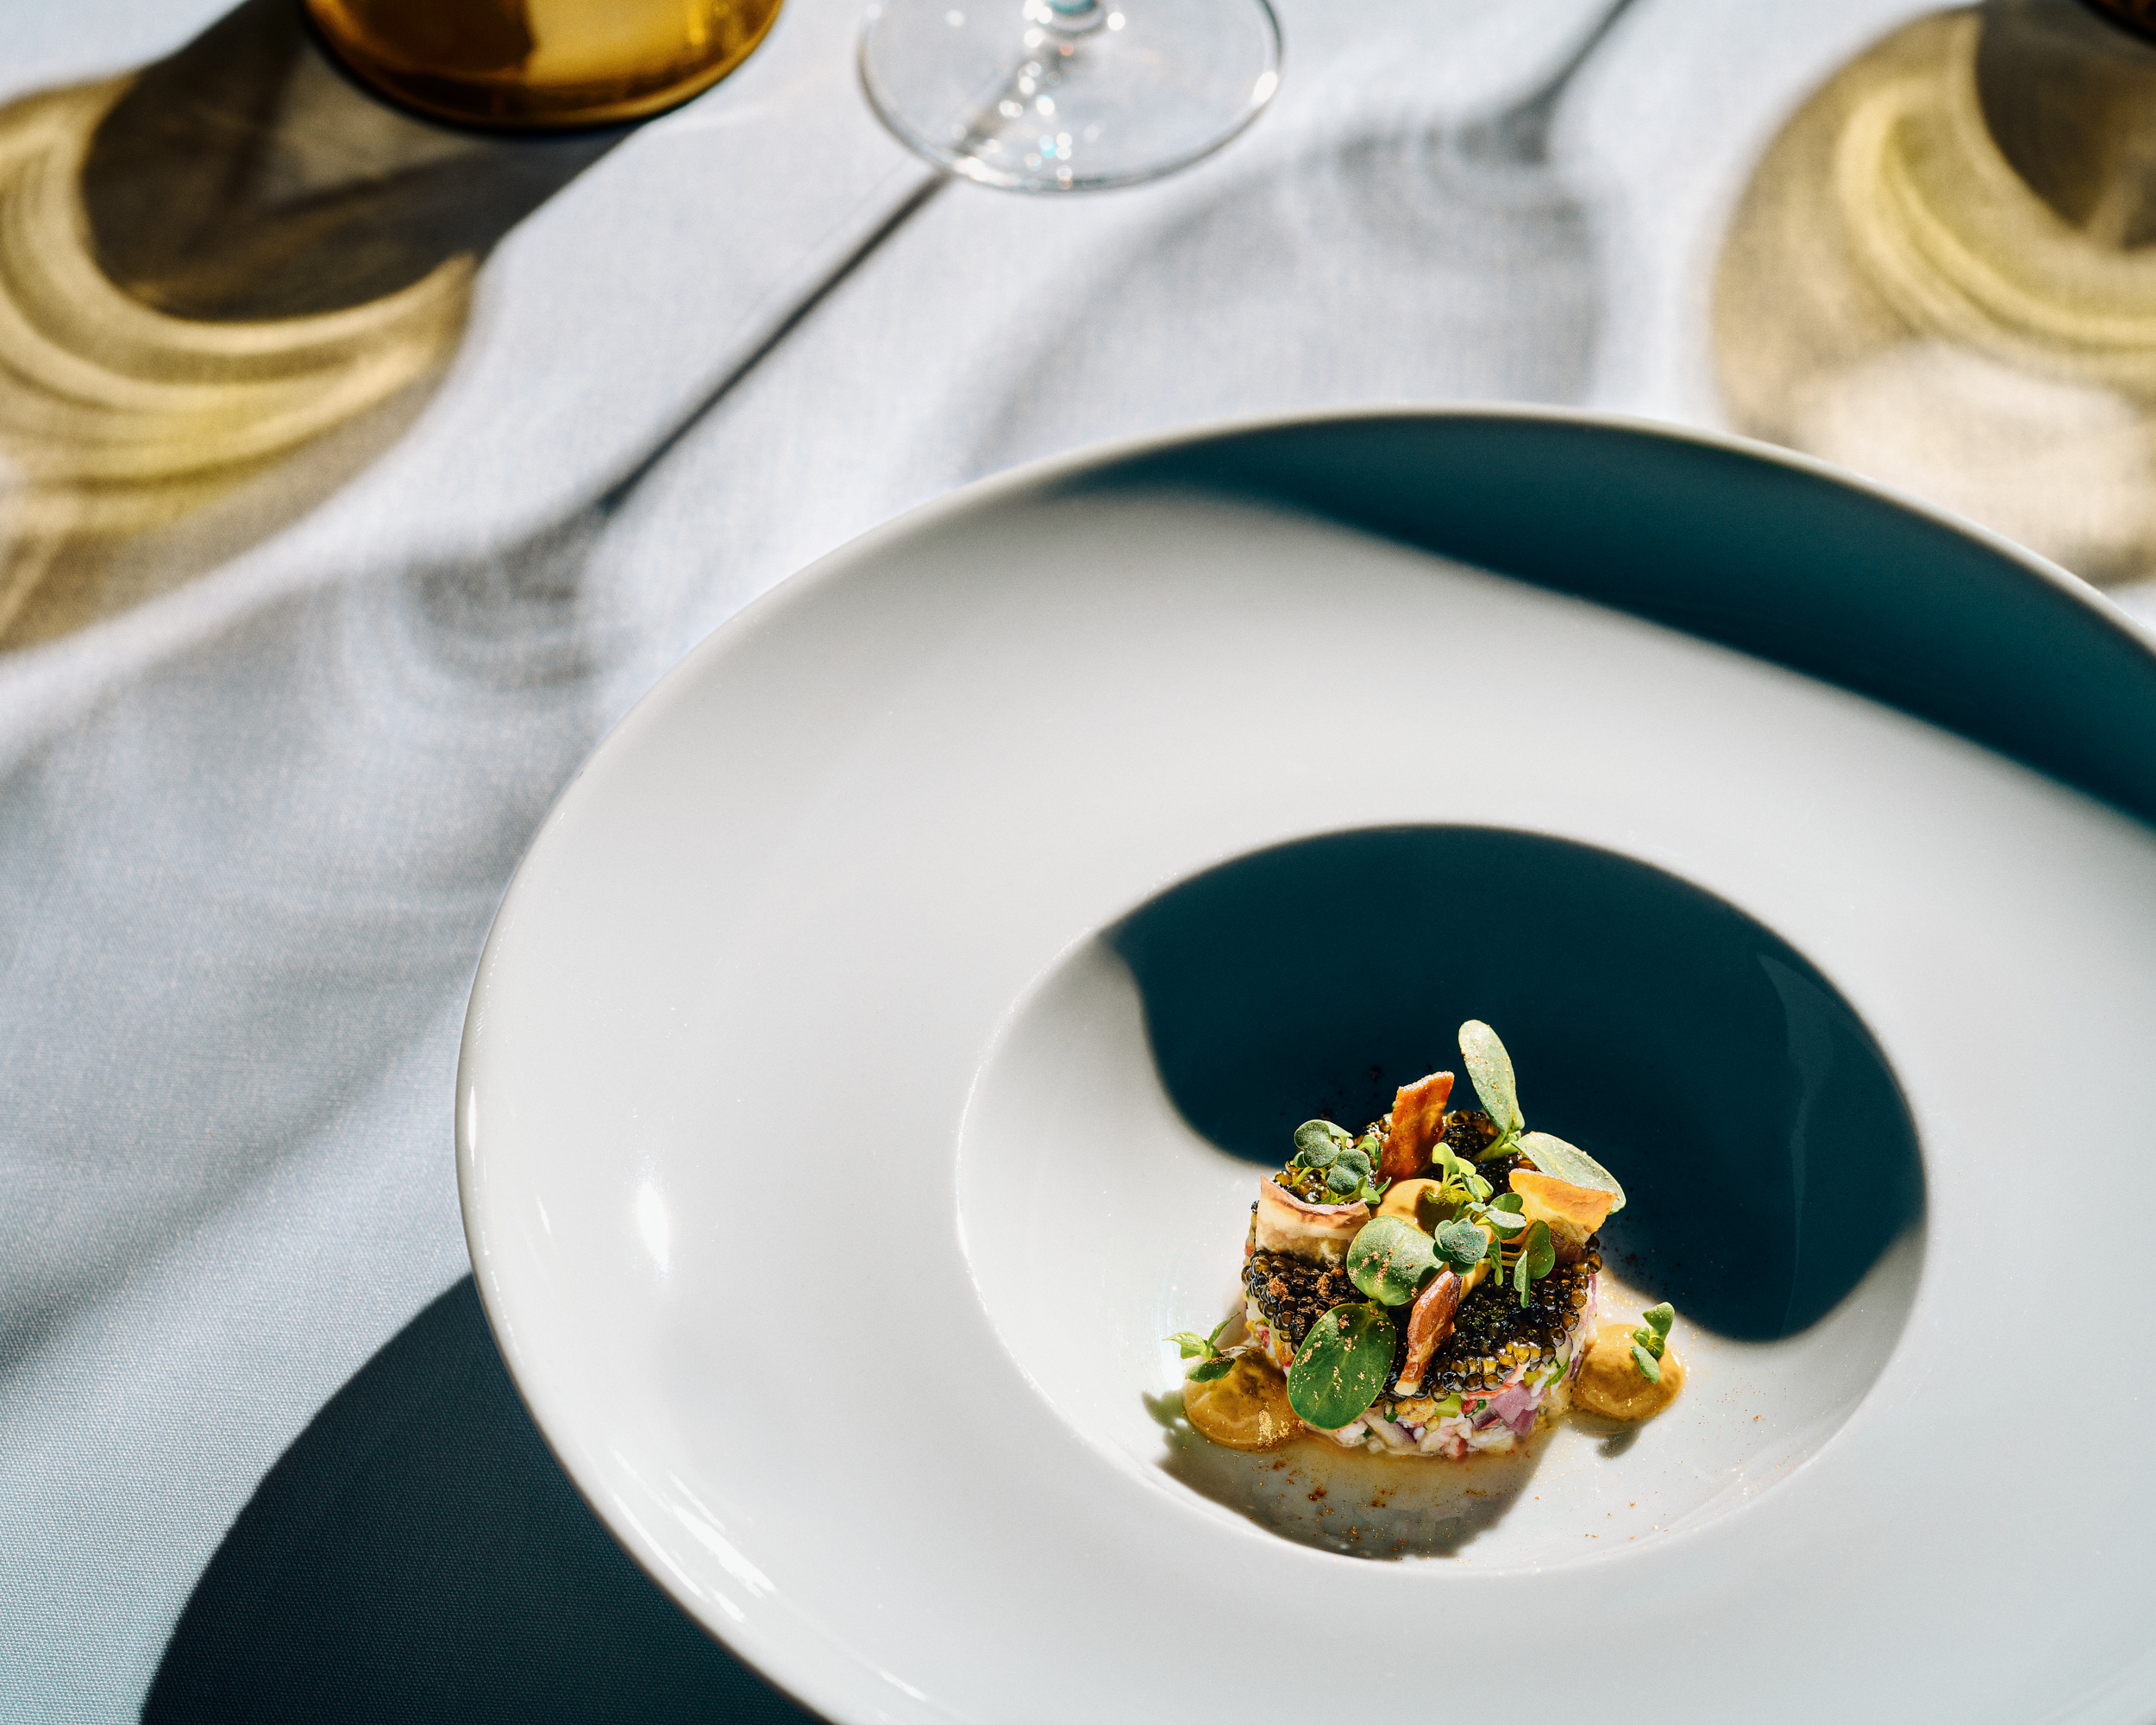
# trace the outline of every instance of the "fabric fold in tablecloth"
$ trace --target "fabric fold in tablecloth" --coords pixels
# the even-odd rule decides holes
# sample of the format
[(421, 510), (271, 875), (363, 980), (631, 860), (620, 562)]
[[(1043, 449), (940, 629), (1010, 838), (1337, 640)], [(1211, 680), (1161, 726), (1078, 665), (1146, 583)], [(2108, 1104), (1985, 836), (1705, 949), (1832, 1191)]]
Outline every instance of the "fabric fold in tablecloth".
[[(596, 160), (510, 235), (479, 270), (469, 323), (438, 391), (392, 447), (318, 507), (219, 568), (109, 619), (0, 661), (0, 1718), (117, 1720), (135, 1711), (195, 1581), (256, 1484), (342, 1383), (466, 1268), (455, 1202), (449, 1106), (463, 1003), (489, 919), (529, 836), (588, 748), (682, 650), (791, 571), (909, 505), (1020, 459), (1194, 417), (1379, 399), (1530, 398), (1716, 419), (1699, 310), (1720, 218), (1778, 119), (1844, 57), (1918, 8), (1902, 0), (1828, 0), (1807, 9), (1639, 0), (1566, 93), (1544, 160), (1463, 160), (1447, 138), (1531, 88), (1598, 10), (1592, 0), (1532, 0), (1495, 11), (1458, 0), (1292, 0), (1277, 110), (1219, 159), (1158, 185), (1071, 201), (951, 189), (902, 225), (603, 519), (582, 513), (923, 185), (922, 171), (877, 129), (854, 83), (852, 0), (790, 0), (769, 42), (732, 79)], [(122, 71), (212, 19), (138, 0), (9, 18), (17, 89)]]

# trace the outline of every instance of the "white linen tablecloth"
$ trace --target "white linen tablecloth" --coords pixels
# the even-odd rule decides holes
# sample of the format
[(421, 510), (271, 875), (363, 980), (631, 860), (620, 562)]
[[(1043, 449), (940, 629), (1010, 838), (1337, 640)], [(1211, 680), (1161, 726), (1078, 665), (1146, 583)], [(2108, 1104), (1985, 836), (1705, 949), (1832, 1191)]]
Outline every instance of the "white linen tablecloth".
[[(1869, 41), (1922, 9), (1906, 0), (1639, 0), (1568, 93), (1548, 172), (1478, 190), (1427, 171), (1428, 137), (1529, 87), (1600, 10), (1586, 0), (1282, 0), (1288, 54), (1277, 108), (1219, 158), (1153, 187), (1051, 201), (951, 186), (924, 205), (791, 331), (599, 527), (546, 536), (746, 354), (925, 177), (867, 113), (853, 78), (856, 0), (790, 0), (770, 41), (730, 80), (632, 136), (523, 222), (483, 267), (475, 317), (445, 384), (396, 446), (317, 510), (224, 567), (131, 612), (0, 661), (0, 1717), (22, 1722), (131, 1716), (195, 1580), (254, 1488), (323, 1402), (467, 1266), (454, 1192), (450, 1099), (461, 1013), (488, 919), (537, 820), (599, 735), (693, 642), (797, 568), (911, 505), (1021, 459), (1191, 418), (1354, 401), (1532, 398), (1719, 423), (1703, 307), (1720, 234), (1752, 162), (1803, 94)], [(22, 91), (126, 69), (165, 54), (218, 15), (205, 0), (81, 0), (0, 15), (0, 78)]]

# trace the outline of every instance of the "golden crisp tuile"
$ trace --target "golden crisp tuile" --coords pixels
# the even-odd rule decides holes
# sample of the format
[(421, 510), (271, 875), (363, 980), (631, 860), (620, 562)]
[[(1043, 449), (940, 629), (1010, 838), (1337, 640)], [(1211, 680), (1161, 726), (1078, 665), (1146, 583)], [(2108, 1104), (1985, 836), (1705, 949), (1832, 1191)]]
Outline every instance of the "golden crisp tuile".
[(1378, 1170), (1382, 1178), (1397, 1181), (1418, 1176), (1429, 1165), (1432, 1148), (1444, 1135), (1445, 1107), (1455, 1081), (1451, 1072), (1439, 1070), (1397, 1090)]
[(1614, 1206), (1617, 1195), (1606, 1190), (1580, 1186), (1530, 1169), (1515, 1169), (1510, 1177), (1510, 1189), (1522, 1199), (1522, 1214), (1529, 1222), (1544, 1221), (1563, 1262), (1575, 1262), (1584, 1251), (1587, 1239), (1601, 1226)]

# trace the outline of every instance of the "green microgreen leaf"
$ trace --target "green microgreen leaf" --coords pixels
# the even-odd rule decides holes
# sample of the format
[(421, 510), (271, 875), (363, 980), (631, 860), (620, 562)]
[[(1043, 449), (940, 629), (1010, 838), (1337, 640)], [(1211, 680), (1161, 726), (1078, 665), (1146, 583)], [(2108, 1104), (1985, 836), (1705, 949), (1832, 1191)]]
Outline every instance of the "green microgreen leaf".
[(1499, 1128), (1501, 1138), (1517, 1135), (1525, 1126), (1519, 1106), (1514, 1070), (1507, 1051), (1493, 1029), (1479, 1020), (1470, 1020), (1460, 1026), (1459, 1045), (1472, 1082), (1484, 1109)]
[(1554, 1266), (1556, 1259), (1555, 1251), (1546, 1223), (1537, 1220), (1532, 1225), (1520, 1250), (1515, 1270), (1515, 1286), (1523, 1309), (1530, 1303), (1531, 1283), (1547, 1276)]
[(1643, 1346), (1635, 1342), (1632, 1348), (1633, 1361), (1641, 1375), (1647, 1382), (1658, 1383), (1661, 1374), (1659, 1361)]
[(1525, 1198), (1520, 1194), (1508, 1191), (1495, 1198), (1490, 1208), (1495, 1211), (1520, 1214), (1524, 1209)]
[(1673, 1307), (1666, 1302), (1642, 1313), (1642, 1325), (1633, 1332), (1632, 1339), (1636, 1350), (1642, 1351), (1658, 1361), (1664, 1356), (1669, 1334), (1676, 1316)]
[(1466, 1182), (1471, 1196), (1477, 1201), (1488, 1201), (1494, 1189), (1489, 1182), (1471, 1169), (1466, 1169), (1465, 1173)]
[(1345, 1132), (1325, 1121), (1308, 1121), (1297, 1130), (1298, 1150), (1287, 1166), (1289, 1176), (1296, 1177), (1295, 1189), (1313, 1201), (1335, 1204), (1377, 1203), (1390, 1182), (1373, 1183), (1375, 1138), (1351, 1141)]
[(1408, 1304), (1437, 1269), (1431, 1238), (1399, 1216), (1382, 1215), (1370, 1221), (1357, 1234), (1345, 1258), (1348, 1274), (1357, 1288), (1369, 1298), (1388, 1307)]
[(1286, 1375), (1288, 1402), (1300, 1417), (1319, 1429), (1336, 1430), (1363, 1414), (1381, 1391), (1392, 1359), (1397, 1333), (1393, 1320), (1382, 1308), (1374, 1304), (1350, 1304), (1333, 1308), (1313, 1325)]
[[(1438, 1222), (1453, 1219), (1462, 1208), (1479, 1196), (1487, 1197), (1489, 1187), (1440, 1139), (1432, 1148), (1432, 1168), (1439, 1185), (1419, 1204), (1419, 1216), (1432, 1230)], [(1433, 1208), (1438, 1214), (1422, 1216), (1422, 1212)]]
[(1578, 1186), (1614, 1194), (1612, 1214), (1625, 1208), (1625, 1195), (1619, 1182), (1587, 1152), (1547, 1132), (1527, 1132), (1520, 1139), (1519, 1149), (1542, 1172)]
[(1477, 1220), (1494, 1231), (1501, 1242), (1509, 1245), (1516, 1241), (1527, 1226), (1526, 1219), (1519, 1211), (1499, 1205), (1488, 1208), (1481, 1212)]
[(1517, 1150), (1519, 1143), (1518, 1134), (1510, 1132), (1501, 1134), (1476, 1154), (1476, 1161), (1479, 1164), (1491, 1163), (1511, 1155)]
[(1219, 1339), (1241, 1314), (1231, 1312), (1206, 1338), (1186, 1330), (1164, 1339), (1178, 1346), (1181, 1358), (1200, 1358), (1200, 1363), (1186, 1374), (1190, 1381), (1210, 1382), (1227, 1374), (1238, 1358), (1252, 1350), (1247, 1343), (1224, 1350), (1219, 1346)]
[(1434, 1254), (1457, 1273), (1464, 1276), (1485, 1256), (1490, 1239), (1482, 1228), (1462, 1218), (1445, 1224), (1437, 1230), (1432, 1241)]

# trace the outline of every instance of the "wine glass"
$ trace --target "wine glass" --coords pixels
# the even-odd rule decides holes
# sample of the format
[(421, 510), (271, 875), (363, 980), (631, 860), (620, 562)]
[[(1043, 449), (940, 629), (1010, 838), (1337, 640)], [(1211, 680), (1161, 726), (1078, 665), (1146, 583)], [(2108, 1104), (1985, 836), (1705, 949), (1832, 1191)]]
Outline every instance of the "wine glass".
[(1250, 123), (1269, 102), (1278, 84), (1281, 32), (1268, 0), (877, 0), (860, 42), (860, 72), (871, 104), (899, 140), (948, 172), (989, 185), (1029, 191), (1077, 191), (1131, 184), (1169, 173), (1216, 151)]

